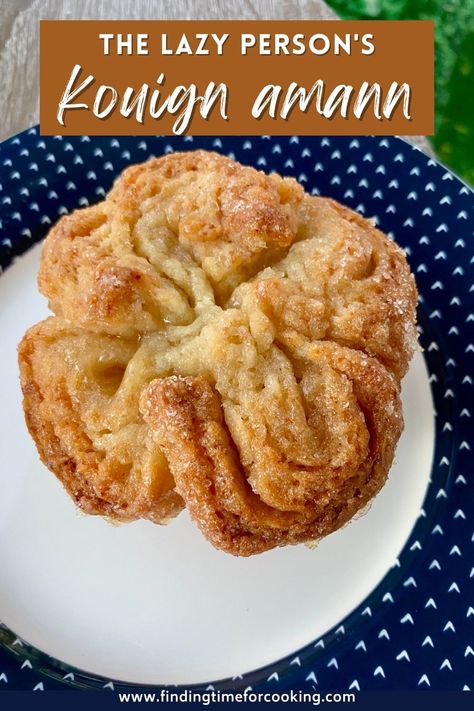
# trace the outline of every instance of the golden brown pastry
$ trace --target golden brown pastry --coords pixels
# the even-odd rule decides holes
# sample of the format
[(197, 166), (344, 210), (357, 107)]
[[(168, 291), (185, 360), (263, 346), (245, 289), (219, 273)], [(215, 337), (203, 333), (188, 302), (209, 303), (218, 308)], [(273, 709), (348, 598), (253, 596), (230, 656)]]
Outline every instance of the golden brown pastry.
[[(43, 461), (59, 478), (80, 509), (86, 513), (98, 514), (122, 521), (146, 518), (161, 524), (176, 515), (183, 507), (182, 498), (174, 491), (174, 481), (159, 446), (154, 443), (150, 430), (143, 421), (138, 409), (138, 391), (135, 380), (132, 388), (128, 388), (127, 378), (134, 378), (133, 360), (139, 346), (138, 339), (125, 340), (108, 335), (93, 334), (77, 328), (60, 318), (52, 317), (30, 329), (20, 344), (19, 354), (26, 421)], [(141, 375), (146, 383), (146, 365), (141, 363)]]
[(221, 398), (207, 378), (174, 376), (154, 380), (141, 396), (141, 408), (171, 466), (177, 489), (201, 531), (214, 546), (238, 555), (251, 555), (279, 545), (319, 539), (344, 524), (379, 491), (385, 480), (403, 425), (396, 381), (376, 360), (358, 352), (329, 343), (320, 343), (309, 347), (306, 356), (291, 363), (277, 351), (261, 362), (258, 381), (240, 390), (236, 401)]
[(200, 151), (169, 155), (126, 169), (102, 203), (61, 219), (45, 240), (38, 282), (56, 316), (30, 329), (20, 346), (19, 355), (26, 419), (41, 455), (83, 510), (125, 521), (141, 517), (163, 523), (185, 506), (211, 544), (236, 555), (250, 555), (276, 546), (321, 538), (345, 523), (377, 493), (386, 479), (403, 425), (399, 390), (416, 342), (416, 289), (403, 252), (368, 221), (331, 200), (306, 195), (295, 180), (264, 174), (216, 154)]

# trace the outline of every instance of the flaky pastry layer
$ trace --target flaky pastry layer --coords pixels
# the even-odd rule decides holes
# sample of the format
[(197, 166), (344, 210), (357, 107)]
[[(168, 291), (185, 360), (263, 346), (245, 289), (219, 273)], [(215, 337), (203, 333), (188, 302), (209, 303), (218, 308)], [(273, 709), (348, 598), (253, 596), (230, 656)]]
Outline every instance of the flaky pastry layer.
[(30, 329), (20, 345), (19, 356), (26, 419), (41, 456), (83, 510), (123, 521), (141, 517), (163, 523), (185, 507), (212, 545), (238, 555), (250, 555), (280, 545), (318, 539), (344, 524), (378, 492), (386, 479), (403, 425), (399, 391), (416, 343), (416, 287), (402, 251), (366, 219), (331, 200), (307, 195), (294, 179), (264, 174), (218, 154), (199, 151), (167, 155), (124, 170), (103, 203), (66, 215), (51, 230), (44, 244), (38, 284), (56, 316)]

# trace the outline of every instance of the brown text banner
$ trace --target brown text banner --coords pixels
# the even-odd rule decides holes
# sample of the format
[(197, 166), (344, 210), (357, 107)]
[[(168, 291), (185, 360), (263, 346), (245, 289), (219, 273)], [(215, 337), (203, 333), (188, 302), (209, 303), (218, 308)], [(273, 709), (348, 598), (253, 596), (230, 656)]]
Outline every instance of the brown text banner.
[(433, 22), (426, 21), (267, 21), (41, 21), (40, 118), (42, 134), (83, 135), (170, 135), (175, 134), (268, 135), (433, 134), (434, 94)]

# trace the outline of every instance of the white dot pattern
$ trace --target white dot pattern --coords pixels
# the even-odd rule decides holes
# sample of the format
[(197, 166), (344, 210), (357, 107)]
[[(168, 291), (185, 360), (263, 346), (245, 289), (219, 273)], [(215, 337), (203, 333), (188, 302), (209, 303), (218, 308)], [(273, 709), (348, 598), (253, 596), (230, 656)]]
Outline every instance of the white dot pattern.
[[(427, 497), (408, 542), (395, 563), (369, 598), (320, 640), (265, 669), (207, 685), (200, 688), (337, 690), (424, 689), (458, 690), (474, 688), (474, 474), (471, 451), (474, 446), (472, 418), (474, 355), (474, 203), (472, 191), (436, 162), (399, 139), (367, 137), (223, 137), (145, 138), (40, 137), (34, 128), (0, 145), (0, 272), (45, 235), (60, 215), (102, 199), (117, 174), (128, 164), (173, 151), (200, 148), (217, 150), (245, 163), (297, 177), (312, 194), (330, 195), (370, 217), (405, 249), (419, 286), (421, 339), (430, 374), (436, 412), (436, 451)], [(41, 690), (79, 686), (115, 690), (124, 686), (108, 679), (91, 679), (39, 653), (0, 625), (0, 688)]]

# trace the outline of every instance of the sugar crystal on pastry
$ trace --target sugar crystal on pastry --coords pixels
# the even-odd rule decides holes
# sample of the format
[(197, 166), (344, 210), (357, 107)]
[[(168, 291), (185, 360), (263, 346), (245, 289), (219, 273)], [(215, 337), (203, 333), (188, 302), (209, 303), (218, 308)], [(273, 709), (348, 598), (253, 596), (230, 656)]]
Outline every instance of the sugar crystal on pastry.
[(399, 384), (409, 365), (416, 341), (416, 288), (403, 251), (368, 220), (332, 200), (311, 196), (293, 179), (263, 173), (215, 153), (196, 151), (167, 155), (124, 170), (103, 202), (65, 216), (51, 229), (43, 248), (38, 284), (55, 316), (29, 330), (20, 345), (19, 356), (26, 420), (41, 457), (84, 511), (123, 521), (142, 518), (164, 523), (186, 506), (199, 529), (214, 546), (237, 555), (251, 555), (277, 546), (319, 539), (340, 527), (366, 506), (385, 483), (403, 426)]

